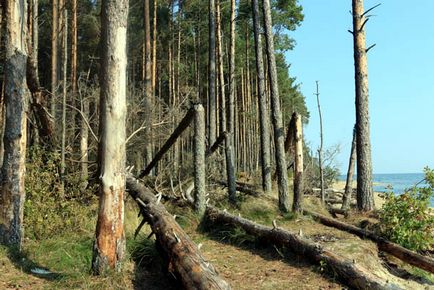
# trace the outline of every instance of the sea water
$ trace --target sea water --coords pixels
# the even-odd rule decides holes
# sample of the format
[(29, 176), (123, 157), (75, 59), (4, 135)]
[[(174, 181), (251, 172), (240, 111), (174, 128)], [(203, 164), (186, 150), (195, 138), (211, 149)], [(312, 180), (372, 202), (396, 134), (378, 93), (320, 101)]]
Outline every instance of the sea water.
[[(428, 186), (424, 180), (424, 173), (400, 173), (398, 174), (373, 174), (373, 183), (374, 191), (379, 192), (384, 192), (392, 190), (396, 194), (401, 194), (405, 192), (405, 190), (413, 187), (416, 185), (420, 187)], [(346, 179), (346, 175), (341, 175), (338, 179), (345, 181)], [(431, 206), (434, 207), (434, 197), (431, 201)], [(354, 181), (356, 178), (354, 176)]]

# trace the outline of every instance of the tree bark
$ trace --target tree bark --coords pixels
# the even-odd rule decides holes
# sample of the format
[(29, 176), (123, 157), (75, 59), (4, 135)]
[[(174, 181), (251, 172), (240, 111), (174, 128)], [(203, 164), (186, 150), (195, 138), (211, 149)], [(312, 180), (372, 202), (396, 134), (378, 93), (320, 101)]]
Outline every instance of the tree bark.
[(61, 186), (60, 193), (62, 198), (64, 195), (64, 186), (65, 170), (66, 166), (65, 162), (66, 130), (66, 109), (67, 87), (67, 32), (68, 31), (67, 26), (68, 21), (67, 20), (67, 10), (65, 9), (63, 10), (64, 24), (64, 28), (63, 26), (64, 31), (62, 35), (63, 39), (62, 38), (63, 43), (62, 48), (63, 46), (62, 63), (63, 67), (62, 72), (63, 76), (62, 85), (63, 92), (62, 93), (62, 125), (61, 146), (61, 171), (60, 169)]
[(271, 144), (270, 145), (269, 112), (267, 106), (267, 99), (265, 93), (265, 77), (263, 64), (262, 41), (261, 36), (260, 17), (258, 0), (252, 0), (255, 45), (256, 59), (256, 64), (258, 83), (259, 118), (261, 135), (260, 133), (261, 147), (261, 157), (262, 187), (265, 193), (269, 193), (272, 189), (271, 166), (270, 150)]
[(215, 32), (216, 28), (215, 11), (215, 0), (209, 0), (209, 57), (208, 65), (209, 67), (208, 86), (209, 110), (208, 108), (209, 116), (209, 125), (208, 123), (209, 131), (209, 144), (213, 144), (216, 139), (216, 121), (217, 123), (216, 114), (216, 39)]
[(289, 212), (289, 199), (288, 180), (284, 144), (284, 132), (282, 120), (282, 115), (280, 105), (280, 99), (278, 85), (277, 73), (274, 48), (274, 41), (273, 37), (271, 13), (270, 0), (263, 0), (264, 25), (265, 31), (267, 56), (269, 72), (271, 96), (271, 102), (272, 116), (274, 131), (275, 152), (276, 160), (276, 169), (278, 177), (279, 199), (279, 209), (284, 212)]
[(379, 250), (386, 252), (402, 260), (403, 261), (432, 273), (434, 273), (434, 260), (428, 257), (409, 250), (397, 244), (391, 242), (381, 237), (370, 231), (362, 229), (352, 225), (341, 222), (337, 220), (328, 218), (319, 214), (305, 210), (304, 213), (310, 215), (319, 221), (323, 224), (329, 226), (354, 234), (362, 238), (367, 238), (377, 243)]
[(236, 192), (235, 173), (234, 166), (233, 149), (231, 129), (232, 125), (232, 119), (230, 125), (227, 117), (231, 113), (227, 114), (226, 102), (225, 83), (224, 74), (223, 51), (221, 19), (220, 1), (216, 0), (216, 8), (217, 42), (219, 61), (218, 59), (219, 67), (219, 80), (221, 100), (221, 132), (227, 132), (225, 140), (225, 150), (226, 172), (228, 187), (229, 201), (232, 203), (236, 203)]
[(367, 19), (364, 13), (364, 9), (363, 0), (352, 0), (353, 26), (355, 75), (356, 101), (357, 150), (357, 206), (359, 210), (366, 211), (370, 211), (375, 209), (373, 193), (372, 176), (372, 165), (371, 153), (370, 130), (369, 103), (368, 76), (368, 72), (367, 55), (365, 33), (365, 24)]
[(215, 289), (230, 289), (228, 283), (221, 278), (215, 269), (201, 254), (197, 246), (191, 240), (177, 223), (174, 218), (157, 199), (152, 192), (134, 178), (128, 176), (127, 181), (127, 186), (129, 193), (137, 202), (143, 213), (144, 220), (149, 223), (156, 238), (157, 242), (161, 247), (166, 255), (169, 263), (169, 271), (174, 272), (178, 275), (185, 289), (196, 289), (200, 290)]
[(199, 104), (194, 107), (195, 112), (194, 121), (194, 188), (194, 207), (197, 213), (202, 216), (204, 214), (206, 205), (205, 204), (206, 177), (205, 154), (205, 119), (203, 106)]
[(101, 88), (100, 101), (99, 159), (100, 193), (99, 211), (96, 229), (96, 239), (94, 246), (92, 265), (92, 269), (95, 274), (102, 274), (109, 268), (119, 270), (124, 256), (125, 242), (123, 223), (124, 219), (125, 167), (125, 142), (126, 128), (125, 124), (126, 114), (126, 89), (127, 81), (126, 77), (127, 59), (126, 47), (127, 31), (128, 0), (103, 0), (101, 11), (101, 47), (102, 51), (101, 58), (100, 84)]
[(145, 164), (149, 164), (151, 162), (153, 154), (152, 145), (152, 109), (153, 103), (152, 80), (152, 73), (151, 44), (150, 21), (150, 11), (149, 0), (144, 0), (144, 74), (143, 85), (144, 89), (145, 101), (145, 116), (146, 120), (145, 137), (145, 150), (144, 154), (145, 160)]
[(295, 212), (302, 213), (303, 201), (303, 143), (302, 122), (301, 117), (298, 113), (294, 113), (293, 117), (295, 121), (295, 128), (294, 132), (295, 136), (294, 138), (295, 142), (295, 148), (294, 153), (295, 151), (294, 182), (294, 196), (293, 211)]
[(351, 201), (352, 189), (352, 182), (357, 155), (356, 152), (357, 142), (357, 138), (356, 127), (354, 127), (353, 132), (353, 137), (352, 141), (350, 157), (349, 161), (349, 165), (347, 174), (345, 190), (343, 196), (342, 205), (342, 209), (346, 210), (349, 209)]
[(158, 0), (154, 0), (153, 3), (153, 34), (152, 55), (152, 91), (154, 96), (155, 96), (156, 86), (157, 64), (157, 13), (158, 3), (157, 5)]
[(0, 216), (0, 242), (9, 245), (15, 245), (21, 248), (23, 237), (23, 216), (25, 197), (25, 170), (27, 135), (27, 115), (29, 92), (26, 81), (27, 61), (27, 50), (26, 43), (28, 34), (27, 23), (27, 1), (10, 0), (5, 2), (4, 10), (6, 22), (5, 49), (5, 65), (4, 69), (5, 77), (5, 117), (4, 146), (4, 156), (1, 175)]
[(77, 93), (77, 0), (71, 0), (71, 12), (72, 16), (71, 23), (71, 80), (72, 96), (73, 100), (76, 97)]
[(214, 208), (208, 207), (206, 213), (207, 220), (214, 224), (223, 224), (226, 226), (230, 225), (234, 227), (240, 227), (249, 234), (280, 246), (284, 246), (296, 253), (310, 260), (316, 264), (325, 264), (332, 269), (333, 273), (345, 282), (350, 287), (356, 289), (402, 289), (394, 285), (389, 283), (374, 275), (369, 271), (354, 263), (325, 249), (320, 245), (290, 232), (276, 227), (272, 228), (257, 224), (246, 219), (232, 215), (226, 212), (221, 211)]
[(59, 0), (52, 0), (52, 23), (51, 46), (51, 113), (53, 120), (53, 126), (56, 122), (56, 105), (57, 97), (58, 75), (58, 33), (59, 35), (58, 20)]

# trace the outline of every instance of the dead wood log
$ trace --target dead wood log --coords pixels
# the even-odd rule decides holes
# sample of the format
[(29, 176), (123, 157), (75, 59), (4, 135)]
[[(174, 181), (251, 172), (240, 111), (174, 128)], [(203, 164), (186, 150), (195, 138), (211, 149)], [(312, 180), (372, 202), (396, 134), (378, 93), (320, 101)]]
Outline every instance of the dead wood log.
[(176, 141), (177, 139), (182, 133), (190, 124), (193, 120), (193, 118), (195, 114), (195, 109), (191, 108), (186, 114), (177, 127), (161, 148), (157, 153), (152, 160), (140, 174), (138, 178), (142, 178), (150, 173), (151, 171), (156, 165), (164, 155), (171, 147)]
[(206, 157), (208, 157), (212, 155), (219, 147), (223, 142), (224, 140), (225, 142), (226, 136), (229, 134), (225, 131), (220, 134), (220, 135), (211, 147), (206, 151)]
[(235, 216), (223, 211), (214, 208), (208, 207), (206, 212), (206, 216), (211, 223), (228, 225), (240, 227), (249, 234), (270, 242), (280, 246), (284, 246), (318, 264), (325, 264), (332, 269), (333, 272), (339, 276), (339, 278), (349, 286), (356, 289), (402, 289), (396, 285), (391, 284), (374, 275), (367, 270), (356, 264), (352, 261), (347, 260), (321, 247), (322, 246), (298, 235), (276, 227), (272, 228), (261, 225), (240, 217)]
[(345, 218), (347, 218), (349, 214), (349, 211), (344, 209), (340, 209), (331, 207), (328, 207), (328, 210), (331, 215), (336, 218), (338, 216), (336, 216), (337, 214), (344, 215)]
[[(236, 190), (243, 193), (254, 196), (259, 196), (260, 194), (261, 193), (257, 191), (246, 185), (242, 183), (236, 182)], [(215, 181), (216, 183), (225, 187), (229, 186), (228, 185), (226, 181)]]
[(399, 245), (389, 241), (381, 237), (370, 231), (348, 224), (332, 219), (316, 213), (304, 210), (304, 214), (310, 215), (323, 224), (329, 226), (354, 234), (362, 238), (367, 238), (377, 243), (379, 250), (386, 252), (398, 258), (407, 263), (420, 268), (429, 272), (434, 273), (434, 260), (422, 255), (407, 249)]
[(132, 176), (127, 177), (126, 186), (129, 193), (137, 202), (143, 213), (144, 218), (150, 225), (158, 243), (164, 251), (168, 258), (169, 262), (169, 271), (175, 272), (180, 278), (182, 283), (186, 289), (230, 289), (229, 284), (220, 277), (214, 267), (204, 259), (198, 248), (191, 240), (178, 224), (172, 216), (159, 201), (149, 189)]

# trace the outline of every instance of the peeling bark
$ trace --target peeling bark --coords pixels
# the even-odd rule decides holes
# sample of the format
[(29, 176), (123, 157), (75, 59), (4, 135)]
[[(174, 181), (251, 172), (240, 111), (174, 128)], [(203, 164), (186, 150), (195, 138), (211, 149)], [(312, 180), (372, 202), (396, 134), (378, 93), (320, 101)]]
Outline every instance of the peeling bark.
[(126, 78), (127, 56), (126, 50), (127, 30), (128, 0), (102, 0), (101, 19), (102, 34), (101, 44), (102, 50), (100, 80), (101, 91), (100, 98), (99, 162), (100, 182), (100, 195), (98, 220), (96, 228), (96, 237), (93, 254), (92, 269), (95, 274), (102, 274), (109, 268), (119, 270), (124, 256), (125, 244), (124, 230), (123, 226), (124, 218), (125, 170), (125, 139), (126, 130), (125, 126), (126, 112)]
[(5, 78), (5, 118), (4, 147), (4, 156), (1, 174), (0, 217), (0, 241), (4, 244), (21, 246), (23, 235), (23, 215), (25, 196), (25, 167), (27, 138), (27, 118), (28, 100), (30, 96), (26, 81), (27, 63), (27, 49), (26, 44), (28, 32), (27, 26), (27, 5), (26, 1), (11, 0), (5, 2), (6, 34), (6, 39)]

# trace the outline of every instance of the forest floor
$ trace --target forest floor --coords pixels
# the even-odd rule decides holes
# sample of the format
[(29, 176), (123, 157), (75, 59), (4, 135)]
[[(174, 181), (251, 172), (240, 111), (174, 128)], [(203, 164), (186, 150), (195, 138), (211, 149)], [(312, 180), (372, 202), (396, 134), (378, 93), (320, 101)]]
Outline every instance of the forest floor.
[[(147, 239), (149, 227), (145, 226), (139, 236), (134, 241), (133, 234), (140, 221), (135, 205), (129, 200), (126, 207), (126, 231), (128, 256), (121, 273), (112, 273), (104, 277), (93, 277), (90, 272), (95, 221), (88, 221), (88, 228), (75, 233), (73, 228), (61, 235), (38, 241), (26, 239), (22, 253), (0, 246), (0, 289), (143, 289), (168, 290), (182, 288), (172, 274), (168, 273), (152, 239)], [(166, 203), (168, 210), (177, 216), (177, 221), (200, 247), (205, 258), (214, 265), (222, 277), (235, 289), (347, 289), (333, 274), (326, 271), (326, 265), (315, 265), (284, 249), (259, 242), (239, 229), (231, 229), (207, 232), (203, 231), (196, 217), (187, 206)], [(226, 202), (224, 190), (217, 188), (213, 193), (218, 207), (262, 224), (270, 226), (275, 219), (279, 227), (301, 234), (316, 241), (326, 248), (355, 262), (377, 275), (398, 285), (405, 289), (434, 289), (434, 276), (425, 272), (405, 265), (398, 260), (378, 252), (377, 246), (372, 242), (361, 239), (354, 235), (321, 225), (308, 216), (297, 217), (290, 214), (282, 215), (277, 208), (277, 196), (264, 196), (258, 197), (242, 196), (239, 209), (231, 209)], [(305, 203), (307, 209), (328, 215), (327, 211), (320, 207), (318, 197), (307, 197)], [(358, 225), (363, 221), (376, 222), (375, 217), (354, 214), (347, 219), (341, 218), (346, 222)], [(39, 268), (50, 272), (37, 275)], [(96, 211), (96, 204), (89, 206)]]

